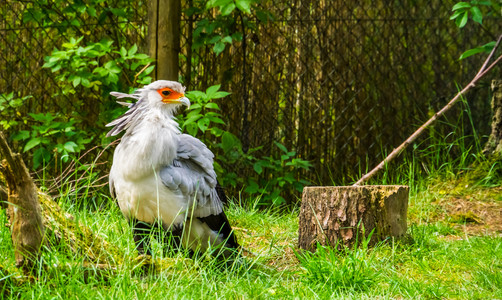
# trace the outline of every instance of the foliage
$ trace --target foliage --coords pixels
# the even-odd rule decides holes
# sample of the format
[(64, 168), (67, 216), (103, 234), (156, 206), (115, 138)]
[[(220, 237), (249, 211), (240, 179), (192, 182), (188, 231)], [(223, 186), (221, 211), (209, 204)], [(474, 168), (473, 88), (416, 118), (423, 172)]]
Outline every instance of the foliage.
[(92, 140), (85, 131), (75, 128), (76, 119), (71, 118), (67, 120), (59, 116), (55, 116), (50, 113), (42, 114), (35, 114), (29, 113), (30, 117), (35, 121), (31, 126), (31, 130), (22, 130), (13, 136), (13, 140), (17, 141), (21, 140), (26, 141), (23, 151), (25, 152), (36, 149), (33, 153), (33, 166), (35, 169), (46, 165), (51, 159), (53, 154), (60, 157), (63, 162), (69, 161), (69, 154), (78, 152), (86, 148), (84, 146)]
[[(220, 179), (223, 185), (232, 187), (245, 186), (244, 192), (251, 198), (260, 197), (260, 205), (277, 205), (296, 202), (291, 199), (288, 202), (285, 197), (292, 197), (302, 192), (304, 186), (309, 184), (309, 182), (298, 177), (298, 171), (303, 170), (309, 170), (311, 163), (305, 160), (296, 157), (296, 152), (290, 151), (283, 145), (274, 141), (275, 146), (279, 148), (282, 153), (279, 157), (270, 156), (257, 157), (255, 153), (259, 151), (261, 147), (254, 148), (245, 153), (242, 148), (240, 140), (234, 135), (229, 132), (224, 132), (221, 139), (221, 143), (216, 146), (221, 149), (223, 159), (217, 162), (215, 168), (221, 172)], [(246, 177), (239, 176), (239, 169), (252, 169), (254, 173), (248, 172)]]
[[(193, 5), (185, 11), (188, 17), (197, 16), (199, 17), (195, 25), (195, 29), (193, 33), (194, 42), (192, 48), (195, 50), (206, 45), (212, 46), (214, 53), (219, 54), (225, 50), (226, 45), (242, 41), (246, 29), (254, 29), (256, 25), (250, 16), (255, 15), (260, 22), (267, 22), (272, 18), (269, 12), (258, 7), (258, 0), (211, 0), (209, 1), (196, 1)], [(208, 18), (205, 12), (212, 11), (212, 18)]]
[(221, 136), (223, 130), (216, 126), (211, 126), (217, 124), (224, 125), (225, 123), (222, 118), (222, 114), (215, 112), (221, 110), (217, 103), (211, 102), (211, 100), (223, 98), (231, 93), (219, 91), (221, 85), (215, 85), (208, 88), (205, 92), (199, 91), (190, 91), (185, 95), (194, 103), (191, 104), (189, 113), (185, 116), (180, 116), (181, 127), (187, 131), (191, 135), (196, 136), (199, 131), (203, 134), (208, 130), (213, 135), (217, 137)]
[(7, 130), (12, 127), (15, 127), (21, 122), (17, 119), (21, 119), (21, 115), (17, 109), (25, 104), (28, 99), (32, 98), (32, 96), (25, 96), (20, 98), (14, 95), (14, 92), (7, 94), (0, 94), (0, 116), (2, 117), (0, 121), (0, 125), (3, 130)]
[(304, 186), (310, 183), (306, 180), (302, 179), (298, 177), (299, 170), (308, 170), (312, 166), (310, 162), (296, 157), (296, 151), (290, 151), (283, 145), (277, 142), (273, 142), (282, 152), (279, 157), (270, 156), (266, 156), (259, 158), (247, 156), (247, 161), (252, 164), (253, 168), (257, 175), (247, 178), (247, 186), (245, 190), (251, 197), (261, 196), (261, 204), (271, 204), (278, 205), (287, 203), (290, 204), (296, 202), (291, 199), (288, 202), (285, 198), (286, 196), (291, 197), (302, 193)]
[[(485, 16), (489, 16), (497, 18), (501, 18), (501, 13), (502, 3), (497, 0), (472, 0), (469, 2), (458, 2), (452, 7), (453, 14), (449, 19), (454, 21), (459, 28), (463, 28), (468, 22), (469, 18), (476, 23), (481, 26), (483, 25), (483, 20)], [(495, 44), (495, 40), (484, 45), (465, 51), (460, 57), (461, 60), (478, 53), (489, 53), (493, 48)]]
[(125, 5), (128, 2), (115, 1), (112, 4), (102, 0), (89, 0), (85, 1), (77, 0), (54, 0), (50, 1), (44, 0), (36, 0), (31, 3), (32, 7), (27, 8), (24, 12), (22, 16), (23, 23), (29, 25), (38, 25), (48, 27), (56, 25), (60, 33), (65, 32), (79, 28), (84, 28), (85, 22), (91, 19), (98, 24), (102, 24), (107, 21), (115, 17), (119, 20), (126, 20), (131, 17), (135, 12), (133, 7)]
[[(56, 77), (61, 83), (62, 94), (77, 94), (80, 88), (94, 90), (97, 94), (95, 99), (79, 98), (72, 107), (84, 107), (90, 100), (98, 103), (105, 92), (119, 88), (119, 76), (138, 71), (139, 67), (150, 64), (151, 60), (147, 55), (138, 53), (136, 44), (128, 49), (123, 47), (119, 50), (113, 47), (113, 41), (106, 40), (81, 46), (83, 36), (77, 39), (71, 37), (68, 43), (63, 43), (62, 50), (55, 49), (50, 56), (45, 57), (44, 68), (49, 68), (52, 72), (56, 73)], [(88, 118), (86, 111), (73, 110), (65, 117), (58, 113), (30, 113), (22, 119), (31, 125), (30, 130), (20, 130), (13, 136), (13, 140), (25, 142), (23, 151), (33, 153), (32, 163), (35, 169), (39, 167), (48, 165), (53, 157), (61, 159), (64, 164), (68, 161), (69, 155), (83, 150), (96, 134), (96, 132), (83, 130), (86, 125), (82, 122)], [(153, 69), (153, 65), (138, 75), (137, 82), (143, 84), (148, 84), (152, 80), (148, 75)], [(13, 108), (20, 105), (23, 99), (14, 99), (11, 93), (3, 101)], [(104, 124), (109, 120), (103, 119), (97, 119), (98, 124)], [(114, 112), (118, 112), (119, 108), (115, 108)], [(109, 117), (108, 113), (101, 116)], [(3, 127), (13, 125), (8, 123)], [(99, 131), (103, 137), (103, 132)]]
[[(250, 198), (261, 197), (261, 204), (265, 205), (290, 203), (294, 201), (286, 201), (285, 197), (302, 191), (304, 186), (309, 182), (297, 177), (299, 169), (307, 170), (312, 166), (309, 162), (296, 157), (296, 152), (290, 151), (283, 145), (277, 142), (274, 143), (282, 152), (279, 157), (258, 157), (254, 156), (261, 147), (254, 148), (245, 153), (242, 148), (242, 143), (236, 136), (224, 128), (225, 124), (218, 105), (211, 101), (230, 95), (226, 92), (220, 90), (220, 84), (208, 88), (205, 92), (199, 91), (188, 92), (187, 96), (192, 103), (186, 116), (179, 116), (180, 126), (193, 136), (198, 136), (208, 145), (212, 146), (213, 150), (217, 155), (215, 161), (215, 167), (221, 186), (234, 188), (245, 187), (244, 191)], [(239, 171), (245, 169), (254, 173), (242, 177)], [(219, 139), (220, 143), (215, 143), (211, 138)]]
[[(122, 112), (108, 95), (109, 91), (131, 89), (136, 85), (149, 83), (151, 79), (149, 75), (154, 67), (148, 65), (153, 61), (145, 54), (139, 53), (137, 45), (128, 41), (131, 37), (121, 32), (128, 32), (131, 25), (130, 19), (139, 12), (127, 2), (120, 0), (112, 3), (100, 0), (92, 0), (83, 2), (79, 0), (55, 1), (36, 0), (21, 4), (13, 3), (22, 13), (22, 17), (16, 25), (23, 28), (36, 28), (30, 37), (43, 45), (42, 49), (54, 49), (44, 60), (43, 68), (55, 74), (41, 88), (46, 94), (33, 93), (37, 98), (25, 94), (26, 90), (20, 90), (0, 95), (0, 125), (28, 156), (36, 168), (44, 165), (50, 167), (45, 170), (55, 176), (54, 166), (68, 161), (69, 156), (82, 150), (87, 143), (96, 144), (109, 141), (104, 138), (104, 124)], [(36, 61), (37, 71), (41, 64)], [(114, 24), (111, 27), (104, 24)]]
[[(83, 37), (76, 39), (72, 37), (69, 42), (62, 44), (63, 50), (55, 49), (50, 56), (45, 58), (46, 62), (43, 66), (45, 68), (50, 68), (52, 72), (57, 74), (56, 78), (62, 82), (71, 84), (64, 84), (64, 93), (76, 93), (75, 88), (81, 85), (85, 88), (89, 88), (99, 92), (100, 86), (106, 87), (106, 90), (118, 89), (119, 75), (126, 72), (129, 73), (138, 72), (140, 66), (148, 65), (152, 60), (145, 54), (137, 53), (137, 46), (135, 45), (128, 49), (122, 47), (117, 51), (113, 46), (113, 41), (104, 39), (96, 43), (90, 43), (84, 47), (79, 45)], [(137, 83), (142, 84), (147, 84), (151, 82), (151, 77), (147, 76), (153, 71), (154, 66), (150, 66), (144, 71), (140, 73), (138, 78)], [(119, 55), (113, 59), (103, 60), (108, 57), (112, 54)]]
[[(33, 155), (33, 167), (50, 166), (49, 162), (52, 158), (61, 159), (63, 163), (68, 161), (69, 155), (83, 150), (85, 145), (92, 140), (98, 142), (104, 139), (103, 125), (122, 112), (120, 107), (114, 106), (107, 94), (113, 90), (133, 89), (136, 84), (147, 84), (151, 82), (150, 74), (155, 66), (148, 66), (153, 61), (146, 54), (138, 53), (138, 47), (134, 44), (128, 47), (115, 45), (122, 41), (103, 38), (98, 42), (90, 41), (89, 34), (82, 25), (90, 21), (100, 24), (112, 18), (125, 19), (134, 11), (127, 7), (115, 8), (99, 0), (83, 3), (79, 1), (66, 1), (56, 0), (52, 6), (43, 1), (32, 2), (33, 7), (26, 9), (23, 15), (23, 23), (47, 27), (56, 26), (60, 33), (71, 32), (67, 41), (55, 48), (50, 55), (44, 58), (45, 62), (43, 66), (55, 74), (55, 78), (59, 84), (59, 91), (51, 96), (52, 99), (61, 99), (65, 97), (71, 99), (71, 105), (61, 105), (57, 112), (40, 110), (36, 113), (19, 115), (19, 120), (2, 121), (2, 126), (6, 129), (13, 126), (24, 124), (11, 136), (14, 140), (23, 142), (23, 151)], [(0, 113), (11, 113), (31, 96), (17, 99), (11, 94), (3, 96), (0, 102)], [(25, 129), (27, 125), (31, 125), (30, 129)]]

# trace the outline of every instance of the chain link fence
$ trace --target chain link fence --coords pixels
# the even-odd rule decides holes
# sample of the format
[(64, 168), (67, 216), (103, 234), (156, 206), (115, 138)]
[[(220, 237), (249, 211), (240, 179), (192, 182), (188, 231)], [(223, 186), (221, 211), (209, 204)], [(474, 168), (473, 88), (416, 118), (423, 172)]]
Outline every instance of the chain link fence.
[[(246, 44), (241, 43), (216, 56), (205, 49), (191, 55), (198, 55), (201, 65), (184, 70), (185, 81), (190, 80), (192, 88), (203, 88), (210, 83), (222, 83), (225, 89), (233, 93), (222, 105), (230, 123), (229, 130), (242, 139), (245, 149), (264, 145), (263, 154), (281, 154), (272, 141), (278, 141), (297, 152), (300, 157), (314, 162), (314, 171), (302, 175), (316, 183), (327, 184), (349, 182), (379, 162), (453, 96), (457, 90), (457, 84), (469, 82), (481, 64), (482, 57), (461, 61), (457, 59), (463, 51), (495, 39), (489, 32), (500, 32), (500, 25), (486, 19), (483, 30), (473, 25), (460, 31), (449, 18), (455, 1), (267, 1), (264, 8), (272, 12), (274, 20), (265, 24), (260, 23), (256, 31), (246, 34)], [(481, 133), (488, 133), (490, 112), (488, 89), (484, 85), (469, 94), (471, 108), (475, 125)]]
[[(233, 94), (219, 102), (231, 132), (241, 139), (245, 150), (261, 146), (260, 155), (276, 155), (281, 151), (272, 144), (276, 140), (314, 164), (314, 172), (300, 174), (315, 183), (326, 184), (345, 182), (376, 164), (411, 133), (456, 92), (457, 86), (470, 80), (480, 65), (480, 57), (458, 62), (459, 55), (465, 50), (495, 39), (490, 33), (500, 32), (501, 25), (486, 19), (483, 30), (471, 25), (461, 31), (449, 19), (454, 1), (383, 1), (273, 0), (264, 2), (262, 8), (271, 12), (273, 19), (266, 23), (257, 22), (256, 30), (246, 30), (243, 42), (235, 43), (217, 56), (208, 46), (191, 51), (190, 46), (196, 18), (183, 16), (182, 23), (181, 79), (189, 90), (202, 89), (215, 84), (222, 84), (222, 89)], [(0, 93), (16, 92), (16, 97), (32, 96), (20, 113), (65, 110), (73, 98), (87, 95), (65, 95), (59, 92), (59, 83), (48, 69), (42, 68), (44, 58), (75, 34), (95, 42), (104, 37), (114, 40), (117, 46), (137, 44), (146, 53), (145, 39), (147, 32), (147, 3), (140, 1), (105, 1), (98, 6), (97, 19), (82, 11), (86, 6), (64, 5), (60, 2), (12, 1), (1, 0), (0, 15)], [(469, 94), (474, 124), (481, 133), (489, 133), (489, 88), (481, 86)], [(75, 18), (68, 19), (63, 11), (75, 9)], [(189, 2), (183, 2), (184, 8), (188, 8)]]

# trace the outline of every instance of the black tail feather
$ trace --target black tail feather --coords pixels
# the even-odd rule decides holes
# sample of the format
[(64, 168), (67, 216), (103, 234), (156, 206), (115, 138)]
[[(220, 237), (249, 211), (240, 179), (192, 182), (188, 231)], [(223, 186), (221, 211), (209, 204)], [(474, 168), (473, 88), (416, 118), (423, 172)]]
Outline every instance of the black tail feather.
[(240, 248), (236, 237), (225, 213), (223, 211), (217, 215), (210, 215), (206, 217), (198, 217), (199, 220), (208, 225), (210, 229), (222, 235), (226, 240), (226, 246), (232, 248)]

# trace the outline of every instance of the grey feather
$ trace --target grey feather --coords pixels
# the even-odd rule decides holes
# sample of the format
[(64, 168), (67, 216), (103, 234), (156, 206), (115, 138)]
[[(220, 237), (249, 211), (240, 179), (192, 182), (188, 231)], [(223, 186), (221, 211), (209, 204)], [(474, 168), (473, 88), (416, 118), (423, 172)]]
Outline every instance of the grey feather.
[(213, 154), (200, 140), (185, 134), (181, 134), (179, 140), (177, 156), (173, 164), (163, 168), (160, 172), (160, 177), (164, 185), (170, 189), (179, 192), (188, 199), (196, 201), (194, 215), (198, 217), (204, 217), (213, 214), (219, 214), (222, 210), (222, 204), (216, 192), (216, 174), (213, 167)]
[(118, 99), (131, 98), (138, 101), (134, 103), (128, 103), (120, 101), (117, 101), (118, 104), (126, 106), (130, 109), (123, 114), (123, 115), (111, 122), (105, 125), (108, 127), (115, 126), (107, 133), (107, 137), (116, 135), (130, 127), (132, 123), (136, 120), (136, 116), (141, 114), (141, 112), (145, 109), (144, 102), (141, 98), (141, 94), (144, 89), (137, 89), (133, 94), (129, 94), (117, 92), (110, 92), (110, 94)]

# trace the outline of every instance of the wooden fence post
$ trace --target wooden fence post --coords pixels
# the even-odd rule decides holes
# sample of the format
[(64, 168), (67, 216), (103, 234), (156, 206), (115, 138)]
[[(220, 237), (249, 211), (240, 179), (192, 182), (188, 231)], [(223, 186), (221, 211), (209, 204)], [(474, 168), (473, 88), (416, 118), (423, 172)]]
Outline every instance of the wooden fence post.
[(150, 0), (148, 12), (148, 44), (150, 57), (154, 58), (156, 62), (156, 67), (153, 75), (154, 79), (173, 80), (178, 81), (179, 65), (178, 55), (180, 51), (180, 31), (181, 9), (181, 0)]

